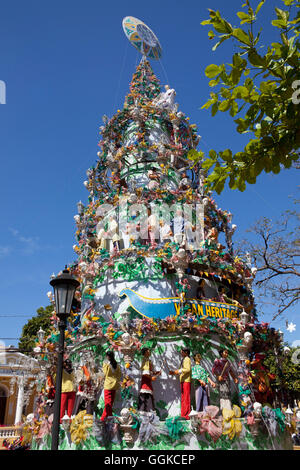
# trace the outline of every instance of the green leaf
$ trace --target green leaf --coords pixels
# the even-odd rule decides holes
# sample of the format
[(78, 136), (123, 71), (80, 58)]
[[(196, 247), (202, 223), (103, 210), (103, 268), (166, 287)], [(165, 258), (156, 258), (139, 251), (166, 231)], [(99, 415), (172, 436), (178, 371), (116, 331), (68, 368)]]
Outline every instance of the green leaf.
[(211, 21), (211, 19), (207, 20), (205, 20), (200, 23), (202, 25), (207, 25), (212, 24)]
[(253, 21), (253, 17), (249, 15), (244, 12), (237, 12), (237, 16), (241, 19), (241, 24), (247, 23), (251, 23)]
[(200, 108), (203, 109), (208, 109), (214, 102), (213, 100), (209, 100)]
[(239, 133), (243, 133), (247, 131), (248, 127), (248, 122), (245, 120), (241, 118), (239, 118), (234, 121), (238, 124), (237, 129), (237, 130)]
[(237, 188), (242, 192), (245, 191), (246, 187), (245, 180), (240, 176), (239, 176), (236, 181)]
[(215, 150), (211, 149), (209, 152), (209, 154), (210, 158), (216, 160), (217, 158), (217, 152)]
[(216, 162), (209, 159), (207, 159), (203, 161), (202, 164), (202, 168), (205, 169), (210, 169), (215, 163)]
[(223, 98), (227, 99), (231, 98), (231, 93), (229, 89), (224, 87), (223, 86), (220, 90), (220, 94), (222, 97)]
[(203, 152), (199, 152), (194, 149), (190, 149), (188, 153), (187, 154), (187, 158), (190, 160), (195, 161), (199, 161), (203, 156), (204, 155)]
[(231, 104), (230, 116), (231, 115), (233, 118), (238, 112), (238, 103), (237, 105), (236, 101), (232, 101)]
[(262, 0), (258, 5), (255, 11), (255, 14), (256, 16), (264, 4), (265, 2), (265, 0)]
[(228, 163), (231, 163), (232, 161), (232, 151), (229, 149), (227, 149), (222, 152), (220, 152), (220, 155), (223, 160)]
[(265, 58), (260, 56), (255, 49), (251, 49), (248, 54), (248, 58), (250, 63), (255, 66), (260, 67), (264, 67), (266, 66), (266, 62)]
[(239, 53), (235, 53), (232, 58), (233, 66), (238, 68), (243, 67), (247, 65), (247, 61), (246, 61), (243, 59), (241, 57)]
[(209, 85), (210, 87), (214, 87), (214, 86), (218, 85), (219, 81), (220, 81), (220, 77), (216, 78), (218, 79), (213, 79), (209, 81)]
[(215, 116), (216, 112), (217, 114), (218, 108), (218, 102), (215, 102), (212, 106), (211, 111), (211, 115), (214, 116)]
[(249, 95), (249, 90), (244, 86), (238, 86), (233, 90), (232, 95), (233, 98), (244, 99), (248, 97)]
[(222, 190), (223, 192), (225, 180), (224, 179), (220, 179), (214, 186), (214, 190), (218, 193), (216, 194), (221, 194)]
[(272, 20), (271, 24), (276, 27), (280, 28), (281, 29), (285, 29), (286, 27), (287, 26), (285, 21), (281, 20), (277, 20), (279, 19), (275, 20)]
[(225, 35), (221, 36), (221, 37), (220, 41), (215, 44), (212, 49), (214, 51), (218, 48), (216, 47), (220, 47), (218, 46), (224, 42), (224, 41), (230, 37), (231, 37), (231, 34), (227, 35)]
[(281, 173), (280, 172), (280, 165), (278, 164), (273, 164), (272, 168), (272, 172), (275, 174)]
[(232, 26), (226, 20), (222, 19), (218, 19), (214, 21), (212, 23), (217, 32), (222, 33), (232, 33)]
[(220, 112), (221, 111), (224, 112), (228, 110), (231, 106), (231, 104), (230, 100), (225, 100), (220, 103), (218, 108)]
[(205, 75), (209, 78), (213, 78), (219, 74), (222, 70), (222, 68), (214, 64), (210, 64), (212, 65), (207, 66), (205, 70)]
[(286, 26), (288, 25), (289, 13), (290, 12), (286, 11), (280, 9), (276, 7), (275, 8), (275, 9), (278, 19), (282, 20), (285, 24)]
[(236, 28), (234, 29), (233, 30), (233, 36), (235, 37), (241, 42), (247, 45), (250, 45), (251, 43), (249, 36), (245, 31), (240, 28)]
[(246, 116), (252, 119), (250, 120), (253, 120), (256, 116), (259, 111), (259, 106), (256, 104), (253, 105), (251, 105), (249, 109), (247, 111)]
[(233, 68), (231, 73), (232, 83), (233, 85), (237, 85), (239, 83), (242, 73), (243, 70), (240, 68), (235, 68), (237, 67)]

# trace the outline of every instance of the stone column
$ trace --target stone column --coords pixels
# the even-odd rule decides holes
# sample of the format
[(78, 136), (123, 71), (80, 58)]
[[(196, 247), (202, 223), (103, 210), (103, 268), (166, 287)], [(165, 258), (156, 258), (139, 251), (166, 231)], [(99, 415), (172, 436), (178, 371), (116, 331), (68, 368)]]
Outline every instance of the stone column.
[(17, 381), (18, 387), (18, 392), (16, 409), (15, 418), (15, 425), (20, 422), (21, 422), (23, 409), (24, 403), (24, 378), (25, 377), (21, 376), (19, 377), (18, 378), (18, 383)]

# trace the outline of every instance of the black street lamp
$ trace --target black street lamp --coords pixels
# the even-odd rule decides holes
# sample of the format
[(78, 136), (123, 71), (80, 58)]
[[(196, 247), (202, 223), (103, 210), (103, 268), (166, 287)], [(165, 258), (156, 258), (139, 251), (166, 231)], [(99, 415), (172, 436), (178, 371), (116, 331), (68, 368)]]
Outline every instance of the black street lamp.
[(57, 450), (59, 441), (60, 410), (61, 402), (62, 375), (63, 367), (64, 345), (64, 341), (67, 318), (69, 317), (76, 288), (81, 284), (70, 274), (69, 271), (65, 268), (62, 273), (50, 281), (50, 285), (53, 287), (55, 300), (56, 314), (59, 319), (58, 327), (59, 329), (59, 342), (57, 358), (56, 379), (54, 409), (54, 413), (52, 427), (52, 441), (51, 450)]

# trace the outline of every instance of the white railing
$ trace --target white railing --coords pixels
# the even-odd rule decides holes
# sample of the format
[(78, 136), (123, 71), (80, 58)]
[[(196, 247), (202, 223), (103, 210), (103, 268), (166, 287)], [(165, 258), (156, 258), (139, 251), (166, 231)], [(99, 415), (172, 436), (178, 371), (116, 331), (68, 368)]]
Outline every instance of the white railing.
[(4, 427), (0, 427), (0, 439), (16, 438), (20, 436), (21, 435), (22, 427), (18, 426), (2, 426)]

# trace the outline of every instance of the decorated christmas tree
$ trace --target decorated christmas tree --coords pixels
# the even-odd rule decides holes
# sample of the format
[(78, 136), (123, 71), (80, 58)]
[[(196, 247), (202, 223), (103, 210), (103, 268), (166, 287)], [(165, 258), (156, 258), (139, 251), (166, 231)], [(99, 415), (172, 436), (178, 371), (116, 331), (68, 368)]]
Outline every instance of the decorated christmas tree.
[[(161, 53), (157, 45), (143, 23), (129, 17), (123, 22), (143, 53), (142, 59), (135, 72), (123, 107), (110, 119), (104, 115), (97, 162), (87, 173), (87, 179), (84, 183), (89, 193), (86, 205), (79, 203), (75, 219), (77, 227), (75, 251), (78, 259), (68, 269), (80, 282), (66, 333), (66, 355), (69, 361), (68, 372), (75, 398), (71, 412), (63, 415), (59, 448), (90, 449), (223, 449), (289, 448), (290, 442), (284, 416), (278, 407), (271, 385), (273, 378), (263, 364), (263, 354), (270, 346), (279, 350), (282, 344), (279, 332), (258, 321), (252, 289), (254, 273), (250, 260), (243, 260), (234, 255), (232, 237), (236, 227), (232, 222), (232, 214), (219, 208), (206, 187), (196, 126), (177, 107), (175, 90), (166, 85), (163, 91), (146, 57)], [(38, 348), (44, 352), (45, 375), (40, 384), (39, 418), (25, 424), (28, 435), (34, 430), (33, 448), (48, 448), (51, 414), (54, 393), (52, 376), (55, 372), (55, 353), (57, 346), (57, 320), (54, 312), (52, 334)]]

